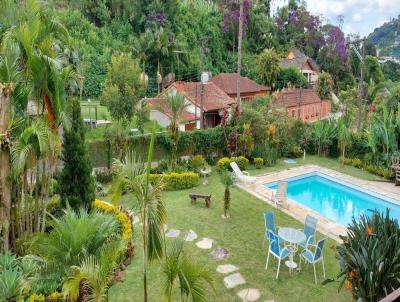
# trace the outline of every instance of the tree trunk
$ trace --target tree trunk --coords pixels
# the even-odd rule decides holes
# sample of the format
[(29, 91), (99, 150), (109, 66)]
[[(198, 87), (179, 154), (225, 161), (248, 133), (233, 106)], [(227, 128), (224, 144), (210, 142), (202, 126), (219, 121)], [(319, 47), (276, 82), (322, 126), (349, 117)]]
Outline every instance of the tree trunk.
[(238, 74), (237, 81), (237, 103), (239, 114), (241, 111), (241, 105), (240, 88), (240, 84), (241, 64), (241, 58), (242, 46), (243, 26), (243, 0), (240, 0), (240, 10), (239, 19), (238, 40), (238, 51), (237, 72), (237, 76)]
[(10, 163), (10, 150), (9, 146), (10, 134), (8, 130), (10, 118), (11, 104), (11, 97), (13, 89), (13, 84), (4, 84), (0, 83), (0, 168), (0, 235), (3, 242), (3, 249), (6, 251), (10, 249), (9, 234), (11, 219), (11, 185), (8, 178), (11, 170)]
[(47, 93), (43, 90), (41, 90), (41, 97), (44, 103), (47, 113), (50, 123), (50, 125), (53, 130), (56, 129), (55, 119), (55, 115), (52, 104), (50, 98)]

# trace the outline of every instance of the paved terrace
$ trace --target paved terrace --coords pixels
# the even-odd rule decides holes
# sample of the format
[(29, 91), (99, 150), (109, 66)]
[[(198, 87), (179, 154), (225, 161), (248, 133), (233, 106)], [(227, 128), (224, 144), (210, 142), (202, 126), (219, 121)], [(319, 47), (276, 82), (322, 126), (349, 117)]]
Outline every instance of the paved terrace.
[[(258, 176), (255, 185), (238, 184), (236, 185), (269, 204), (274, 205), (272, 198), (272, 191), (266, 188), (264, 184), (297, 176), (308, 173), (316, 172), (320, 172), (343, 181), (347, 182), (356, 186), (390, 198), (399, 201), (400, 206), (400, 187), (396, 187), (393, 183), (389, 182), (370, 181), (364, 180), (316, 165), (306, 165), (304, 166), (296, 167), (276, 172), (268, 173)], [(346, 227), (339, 224), (304, 206), (298, 204), (289, 199), (285, 208), (281, 208), (279, 209), (303, 223), (306, 215), (309, 214), (319, 219), (317, 227), (319, 231), (324, 234), (339, 242), (341, 242), (339, 235), (346, 235)]]

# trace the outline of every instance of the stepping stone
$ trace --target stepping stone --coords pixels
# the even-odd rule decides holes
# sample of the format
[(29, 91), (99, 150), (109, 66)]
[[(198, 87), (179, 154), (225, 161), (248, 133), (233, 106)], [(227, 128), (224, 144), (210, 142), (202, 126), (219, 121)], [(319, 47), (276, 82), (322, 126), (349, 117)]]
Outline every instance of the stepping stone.
[(225, 264), (227, 265), (219, 265), (216, 270), (218, 272), (222, 274), (228, 274), (238, 270), (239, 268), (237, 266), (229, 264)]
[(244, 289), (240, 291), (239, 291), (237, 295), (245, 302), (250, 302), (255, 301), (259, 299), (261, 295), (259, 290), (255, 288), (251, 288), (247, 289)]
[(239, 273), (234, 273), (224, 278), (224, 283), (225, 287), (229, 288), (233, 288), (239, 285), (245, 284), (246, 282), (242, 275)]
[(165, 235), (167, 236), (165, 237), (175, 238), (179, 236), (180, 234), (180, 230), (172, 229), (171, 229), (167, 231)]
[(196, 246), (200, 248), (201, 249), (209, 249), (211, 248), (213, 244), (213, 240), (205, 237), (204, 238), (196, 243)]
[(198, 236), (197, 235), (193, 230), (189, 230), (184, 237), (184, 240), (187, 241), (192, 241), (196, 239), (197, 239)]
[(215, 260), (222, 260), (228, 257), (229, 255), (229, 251), (227, 249), (223, 248), (218, 248), (216, 249), (210, 253), (210, 257)]

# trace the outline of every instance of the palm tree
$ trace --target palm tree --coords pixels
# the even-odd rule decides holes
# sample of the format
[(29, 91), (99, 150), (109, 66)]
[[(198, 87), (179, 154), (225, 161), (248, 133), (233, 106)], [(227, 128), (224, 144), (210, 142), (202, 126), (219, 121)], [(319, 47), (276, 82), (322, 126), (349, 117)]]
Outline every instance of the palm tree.
[(80, 265), (71, 267), (72, 272), (63, 286), (63, 291), (68, 298), (74, 301), (78, 300), (79, 296), (83, 293), (87, 294), (85, 297), (85, 301), (92, 302), (100, 302), (107, 301), (107, 293), (110, 283), (110, 276), (115, 270), (117, 266), (117, 262), (125, 246), (125, 242), (122, 240), (115, 240), (107, 243), (101, 250), (99, 256), (94, 255), (86, 256), (82, 261)]
[(221, 183), (225, 186), (224, 197), (224, 217), (227, 218), (229, 217), (228, 211), (230, 206), (230, 188), (233, 184), (233, 180), (231, 174), (228, 172), (226, 171), (222, 173), (221, 178)]
[(166, 210), (165, 205), (161, 197), (161, 193), (164, 187), (162, 178), (150, 183), (150, 173), (155, 136), (155, 122), (154, 124), (148, 153), (147, 166), (133, 153), (128, 153), (123, 161), (115, 160), (113, 166), (117, 173), (113, 186), (113, 202), (118, 201), (121, 196), (122, 189), (132, 193), (136, 198), (137, 206), (142, 224), (143, 269), (144, 301), (148, 301), (147, 276), (147, 270), (148, 262), (155, 260), (159, 260), (163, 254), (164, 231), (163, 226), (166, 222)]
[[(342, 153), (342, 157), (344, 160), (345, 156), (345, 152), (346, 148), (347, 147), (351, 146), (352, 142), (352, 128), (350, 119), (341, 117), (343, 118), (338, 119), (337, 124), (337, 134), (338, 144), (340, 149)], [(344, 161), (341, 162), (344, 164)]]
[(185, 110), (190, 104), (185, 101), (184, 97), (178, 94), (172, 95), (174, 94), (168, 94), (166, 100), (166, 106), (161, 107), (160, 110), (169, 116), (170, 116), (171, 121), (169, 126), (169, 130), (170, 136), (172, 143), (172, 156), (171, 160), (173, 165), (175, 165), (177, 158), (179, 138), (179, 123), (181, 122), (183, 114)]
[(178, 279), (181, 296), (181, 301), (186, 301), (201, 302), (207, 301), (205, 294), (206, 292), (204, 287), (207, 284), (213, 288), (212, 279), (211, 274), (202, 266), (194, 262), (192, 258), (188, 257), (184, 252), (183, 247), (183, 241), (174, 241), (171, 252), (166, 257), (163, 267), (163, 271), (165, 276), (164, 287), (164, 294), (168, 302), (173, 301), (173, 290), (176, 282)]

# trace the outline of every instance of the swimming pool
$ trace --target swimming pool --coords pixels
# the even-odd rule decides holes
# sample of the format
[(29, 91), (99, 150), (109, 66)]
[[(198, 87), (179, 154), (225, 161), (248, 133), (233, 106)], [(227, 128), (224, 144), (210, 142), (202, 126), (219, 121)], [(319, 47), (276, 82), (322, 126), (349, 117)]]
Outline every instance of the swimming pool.
[[(360, 214), (370, 215), (372, 210), (376, 209), (381, 212), (386, 212), (386, 208), (390, 208), (390, 216), (400, 220), (400, 203), (396, 205), (396, 201), (390, 199), (375, 193), (364, 190), (350, 184), (320, 173), (311, 173), (287, 179), (288, 183), (288, 198), (319, 213), (324, 216), (340, 224), (345, 226), (351, 223), (353, 217), (359, 218)], [(263, 184), (268, 188), (272, 190), (277, 190), (277, 182)]]

